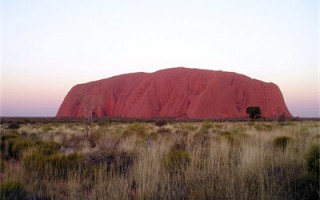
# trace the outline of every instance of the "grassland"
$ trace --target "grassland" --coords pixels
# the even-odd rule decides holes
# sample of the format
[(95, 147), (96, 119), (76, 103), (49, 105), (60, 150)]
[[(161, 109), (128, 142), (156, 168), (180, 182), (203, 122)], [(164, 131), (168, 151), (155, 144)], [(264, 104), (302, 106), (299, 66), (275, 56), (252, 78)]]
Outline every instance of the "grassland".
[(320, 121), (250, 122), (180, 122), (160, 123), (128, 122), (124, 123), (100, 121), (89, 126), (79, 122), (60, 123), (56, 122), (36, 122), (30, 123), (26, 121), (16, 126), (14, 122), (1, 124), (1, 141), (0, 184), (1, 199), (137, 199), (266, 199), (319, 199)]

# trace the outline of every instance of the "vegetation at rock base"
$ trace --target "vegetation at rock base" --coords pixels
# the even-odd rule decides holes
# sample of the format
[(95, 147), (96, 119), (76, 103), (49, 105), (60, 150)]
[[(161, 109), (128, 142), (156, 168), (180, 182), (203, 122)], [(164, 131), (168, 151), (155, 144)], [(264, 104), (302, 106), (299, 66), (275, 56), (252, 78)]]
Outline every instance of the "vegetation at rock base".
[(247, 107), (246, 112), (248, 115), (249, 113), (249, 117), (252, 121), (253, 120), (260, 118), (261, 114), (261, 112), (260, 107), (256, 106), (251, 106), (253, 107)]
[(164, 119), (158, 119), (157, 121), (156, 119), (155, 125), (161, 127), (167, 124), (167, 121)]
[(214, 122), (209, 120), (201, 122), (178, 122), (167, 120), (165, 124), (157, 124), (153, 121), (148, 122), (134, 121), (92, 122), (90, 134), (88, 134), (83, 124), (75, 121), (57, 122), (40, 121), (35, 122), (31, 120), (20, 120), (19, 129), (9, 129), (6, 122), (1, 123), (1, 130), (0, 191), (1, 199), (188, 199), (283, 199), (294, 200), (319, 198), (320, 121), (286, 121), (281, 123), (276, 121), (264, 122), (259, 121), (251, 122)]

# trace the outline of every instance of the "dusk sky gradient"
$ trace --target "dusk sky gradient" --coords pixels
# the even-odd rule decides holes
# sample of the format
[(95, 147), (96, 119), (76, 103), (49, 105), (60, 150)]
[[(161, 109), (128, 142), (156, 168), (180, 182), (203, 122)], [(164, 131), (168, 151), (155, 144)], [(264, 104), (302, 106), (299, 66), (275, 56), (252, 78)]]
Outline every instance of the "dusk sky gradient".
[(77, 84), (92, 81), (130, 72), (153, 72), (161, 69), (182, 66), (192, 68), (232, 71), (267, 82), (273, 82), (280, 87), (289, 110), (294, 116), (307, 117), (320, 117), (319, 56), (319, 0), (175, 0), (149, 1), (137, 0), (133, 1), (123, 0), (1, 0), (1, 82), (0, 116), (55, 116), (61, 103), (71, 87)]

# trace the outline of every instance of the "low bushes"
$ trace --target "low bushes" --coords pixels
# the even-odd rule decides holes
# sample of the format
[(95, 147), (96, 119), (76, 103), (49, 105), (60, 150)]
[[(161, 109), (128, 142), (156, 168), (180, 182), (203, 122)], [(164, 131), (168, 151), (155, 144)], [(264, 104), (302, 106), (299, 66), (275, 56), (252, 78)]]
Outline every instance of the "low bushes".
[(13, 146), (15, 140), (15, 136), (2, 136), (1, 139), (1, 145), (0, 143), (1, 151), (1, 158), (6, 160), (13, 156), (12, 150), (12, 146)]
[(192, 144), (193, 146), (200, 145), (203, 147), (208, 147), (209, 143), (210, 145), (210, 140), (209, 140), (210, 138), (208, 134), (204, 134), (200, 132), (197, 132), (195, 135), (194, 133), (193, 140)]
[(311, 184), (310, 183), (311, 190), (313, 193), (317, 193), (318, 194), (318, 198), (320, 198), (319, 186), (320, 172), (320, 143), (311, 145), (306, 154), (305, 157), (307, 167), (307, 171), (308, 171)]
[(159, 120), (156, 120), (155, 123), (156, 126), (161, 127), (167, 124), (167, 121), (163, 119)]
[(276, 137), (273, 141), (273, 145), (275, 148), (279, 148), (283, 150), (285, 150), (289, 142), (290, 142), (293, 140), (289, 137), (285, 136), (278, 136), (280, 137)]
[(63, 141), (63, 145), (62, 145), (64, 148), (76, 150), (80, 150), (87, 147), (88, 148), (93, 148), (97, 146), (98, 142), (101, 137), (101, 134), (93, 132), (89, 134), (73, 134), (70, 139)]
[(5, 169), (5, 164), (3, 160), (1, 158), (0, 163), (0, 173), (3, 173)]
[(320, 199), (320, 192), (319, 187), (320, 187), (319, 183), (320, 175), (319, 177), (320, 161), (320, 145), (319, 143), (317, 144), (311, 144), (311, 145), (308, 149), (305, 155), (305, 159), (307, 171), (308, 173), (305, 175), (298, 178), (297, 183), (294, 184), (301, 188), (300, 191), (299, 197), (303, 197), (305, 199)]
[(25, 173), (29, 174), (33, 174), (39, 177), (45, 177), (49, 179), (56, 179), (54, 178), (63, 179), (67, 179), (69, 175), (77, 170), (82, 168), (84, 157), (76, 153), (67, 155), (60, 154), (58, 153), (50, 155), (45, 155), (39, 152), (33, 150), (27, 154), (23, 157), (21, 165)]
[(212, 129), (213, 128), (213, 124), (209, 121), (205, 121), (203, 122), (202, 122), (200, 130), (200, 132), (204, 134), (208, 134), (211, 128)]
[(17, 138), (17, 139), (13, 141), (13, 144), (11, 150), (11, 156), (14, 158), (18, 159), (22, 156), (23, 152), (29, 148), (33, 147), (35, 144), (36, 143), (28, 139), (24, 138)]
[(10, 129), (19, 129), (20, 127), (19, 123), (10, 123), (7, 128)]
[(320, 158), (320, 144), (313, 144), (308, 150), (305, 156), (307, 167), (308, 172), (317, 179), (319, 180)]
[(80, 174), (85, 177), (94, 176), (94, 170), (100, 168), (103, 172), (121, 175), (126, 175), (128, 171), (133, 164), (135, 158), (134, 154), (122, 151), (121, 152), (111, 151), (101, 151), (92, 153), (85, 155), (75, 153), (66, 155), (60, 153), (56, 153), (49, 155), (47, 155), (42, 152), (36, 151), (32, 149), (25, 154), (22, 160), (22, 167), (25, 173), (29, 174), (33, 174), (40, 177), (45, 177), (50, 180), (55, 178), (62, 179), (67, 179), (71, 175), (76, 174)]
[(2, 135), (1, 138), (1, 142), (6, 141), (6, 140), (16, 138), (20, 136), (18, 133), (14, 132), (13, 133), (7, 134)]
[(134, 160), (136, 156), (132, 153), (130, 153), (123, 151), (118, 152), (114, 151), (101, 151), (99, 152), (95, 152), (90, 154), (86, 156), (86, 166), (90, 168), (90, 167), (97, 166), (103, 166), (103, 168), (107, 171), (105, 172), (110, 172), (118, 174), (127, 174), (128, 171), (133, 164)]
[(19, 159), (23, 152), (27, 149), (33, 146), (34, 146), (35, 143), (33, 141), (23, 137), (18, 136), (20, 135), (14, 134), (9, 134), (1, 137), (1, 152), (2, 158), (7, 160), (8, 159), (12, 158)]
[(273, 130), (274, 126), (272, 124), (268, 123), (256, 123), (255, 122), (254, 127), (257, 131), (269, 131)]
[(125, 136), (138, 135), (136, 136), (144, 137), (146, 135), (147, 131), (147, 127), (145, 123), (134, 122), (136, 123), (132, 123), (127, 126), (124, 132), (124, 136), (127, 137)]
[(164, 160), (164, 167), (168, 172), (173, 173), (178, 173), (186, 169), (189, 164), (191, 160), (190, 156), (187, 151), (181, 150), (173, 150), (168, 153)]
[(0, 199), (5, 199), (12, 200), (17, 199), (22, 200), (27, 199), (27, 193), (24, 188), (23, 184), (17, 181), (14, 181), (10, 180), (0, 184)]
[(157, 130), (157, 134), (162, 134), (162, 135), (166, 134), (170, 134), (171, 133), (171, 129), (163, 127), (162, 127)]
[(201, 128), (208, 129), (213, 128), (213, 126), (212, 122), (208, 121), (203, 121), (201, 125)]
[(61, 148), (61, 144), (58, 143), (53, 141), (43, 142), (45, 141), (38, 141), (40, 142), (36, 142), (36, 147), (39, 152), (44, 155), (51, 155), (58, 152), (60, 149)]
[(38, 141), (39, 142), (34, 142), (33, 140), (23, 137), (20, 136), (16, 134), (9, 134), (1, 137), (1, 152), (2, 158), (7, 160), (8, 159), (12, 158), (16, 159), (20, 159), (23, 153), (27, 151), (27, 150), (31, 148), (35, 148), (43, 154), (47, 155), (52, 154), (56, 152), (60, 149), (61, 145), (57, 143), (52, 141), (48, 142)]
[(229, 131), (223, 131), (219, 133), (221, 137), (225, 139), (231, 144), (233, 144), (235, 141), (234, 134), (233, 134)]

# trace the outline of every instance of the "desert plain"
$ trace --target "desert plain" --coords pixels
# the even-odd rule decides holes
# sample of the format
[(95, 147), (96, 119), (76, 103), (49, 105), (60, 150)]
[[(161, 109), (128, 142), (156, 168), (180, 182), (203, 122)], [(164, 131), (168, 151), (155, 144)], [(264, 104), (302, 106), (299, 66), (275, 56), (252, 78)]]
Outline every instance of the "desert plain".
[(316, 120), (232, 121), (183, 121), (160, 119), (146, 121), (130, 120), (125, 121), (108, 119), (93, 121), (90, 125), (83, 120), (71, 120), (7, 118), (1, 120), (1, 150), (0, 181), (1, 199), (140, 199), (297, 199), (317, 199), (319, 195), (320, 122)]

